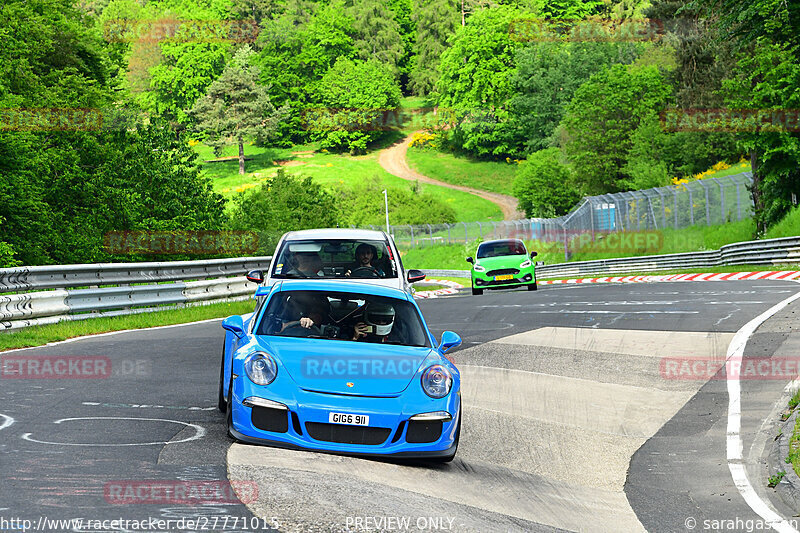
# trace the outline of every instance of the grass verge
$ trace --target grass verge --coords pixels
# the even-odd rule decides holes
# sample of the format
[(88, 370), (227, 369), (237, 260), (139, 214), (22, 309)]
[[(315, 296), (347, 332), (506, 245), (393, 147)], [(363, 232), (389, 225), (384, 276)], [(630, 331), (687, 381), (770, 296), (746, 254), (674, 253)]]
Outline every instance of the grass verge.
[(252, 300), (237, 302), (227, 302), (196, 306), (191, 306), (168, 310), (113, 317), (97, 318), (75, 321), (66, 321), (53, 324), (31, 327), (9, 332), (0, 333), (0, 352), (11, 349), (38, 346), (75, 337), (124, 330), (145, 328), (185, 323), (216, 318), (223, 318), (231, 315), (251, 312), (255, 308)]
[(466, 186), (481, 190), (512, 195), (514, 177), (518, 165), (513, 161), (481, 161), (469, 157), (427, 148), (410, 147), (407, 152), (407, 159), (411, 168), (422, 174), (434, 179), (455, 185)]
[[(283, 167), (289, 174), (310, 176), (317, 182), (329, 188), (341, 185), (353, 185), (376, 177), (387, 187), (406, 188), (413, 186), (410, 182), (389, 174), (378, 164), (378, 153), (374, 151), (364, 155), (356, 156), (317, 151), (315, 145), (305, 145), (288, 148), (266, 148), (245, 144), (245, 156), (253, 159), (246, 162), (244, 175), (238, 174), (238, 161), (205, 162), (215, 157), (210, 147), (198, 143), (194, 148), (202, 161), (200, 165), (202, 171), (212, 179), (214, 190), (227, 199), (231, 199), (237, 193), (260, 186), (265, 180), (276, 175), (278, 168)], [(468, 193), (430, 184), (420, 184), (421, 190), (435, 195), (455, 209), (457, 221), (466, 221), (502, 220), (502, 212), (496, 204)], [(230, 157), (238, 154), (238, 147), (228, 146), (222, 151), (222, 157)]]

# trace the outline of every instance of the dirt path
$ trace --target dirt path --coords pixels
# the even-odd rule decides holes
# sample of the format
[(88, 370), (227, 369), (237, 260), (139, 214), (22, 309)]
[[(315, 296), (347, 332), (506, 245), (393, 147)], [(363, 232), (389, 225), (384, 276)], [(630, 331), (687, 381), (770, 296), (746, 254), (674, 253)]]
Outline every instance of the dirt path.
[(430, 178), (419, 173), (410, 168), (406, 158), (407, 151), (413, 137), (413, 133), (401, 141), (379, 152), (379, 163), (386, 171), (393, 175), (409, 181), (417, 180), (421, 182), (436, 185), (470, 193), (492, 202), (499, 206), (502, 211), (504, 220), (514, 220), (524, 218), (524, 214), (518, 211), (518, 199), (505, 195), (452, 184)]

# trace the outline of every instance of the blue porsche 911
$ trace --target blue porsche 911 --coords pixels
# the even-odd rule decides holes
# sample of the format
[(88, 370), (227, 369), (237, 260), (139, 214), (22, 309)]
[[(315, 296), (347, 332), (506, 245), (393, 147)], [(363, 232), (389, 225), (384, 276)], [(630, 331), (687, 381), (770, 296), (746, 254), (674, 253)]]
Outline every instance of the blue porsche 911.
[(335, 280), (287, 280), (257, 290), (260, 303), (252, 314), (227, 317), (222, 324), (226, 332), (220, 373), (219, 408), (227, 414), (228, 433), (238, 441), (275, 446), (360, 455), (450, 461), (456, 455), (461, 425), (460, 374), (457, 368), (444, 354), (462, 341), (454, 332), (444, 332), (438, 346), (411, 295), (398, 289)]

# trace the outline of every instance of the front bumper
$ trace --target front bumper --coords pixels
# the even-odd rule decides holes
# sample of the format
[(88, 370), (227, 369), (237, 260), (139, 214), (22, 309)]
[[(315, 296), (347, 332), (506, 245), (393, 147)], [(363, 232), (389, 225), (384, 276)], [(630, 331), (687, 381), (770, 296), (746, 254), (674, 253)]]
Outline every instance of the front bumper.
[(512, 279), (494, 279), (497, 277), (487, 275), (487, 272), (476, 272), (473, 268), (472, 273), (472, 286), (475, 288), (491, 289), (496, 288), (509, 288), (522, 286), (536, 283), (535, 268), (533, 266), (522, 269), (518, 269), (518, 273), (510, 274)]
[[(278, 387), (256, 385), (244, 376), (238, 376), (233, 383), (230, 433), (240, 441), (284, 448), (355, 455), (406, 458), (437, 458), (452, 455), (456, 446), (455, 439), (461, 411), (460, 394), (455, 390), (441, 400), (431, 399), (419, 391), (421, 398), (407, 391), (398, 397), (384, 398), (354, 396), (320, 393), (297, 389), (291, 391)], [(329, 423), (330, 412), (369, 415), (369, 426), (355, 426)], [(447, 411), (453, 418), (437, 423), (412, 421), (411, 416), (435, 411)], [(276, 409), (245, 405), (242, 400), (254, 397), (263, 398), (285, 405), (287, 409)]]

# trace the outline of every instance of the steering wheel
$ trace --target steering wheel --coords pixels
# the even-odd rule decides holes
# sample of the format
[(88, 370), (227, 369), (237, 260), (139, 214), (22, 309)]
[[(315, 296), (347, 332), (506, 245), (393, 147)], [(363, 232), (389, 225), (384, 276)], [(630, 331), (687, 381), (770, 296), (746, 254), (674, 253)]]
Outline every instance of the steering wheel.
[(355, 269), (351, 272), (351, 276), (353, 276), (360, 271), (370, 274), (368, 277), (378, 278), (382, 277), (375, 268), (371, 266), (362, 266)]
[[(308, 328), (301, 326), (299, 320), (295, 321), (289, 322), (288, 321), (281, 331), (282, 334), (290, 330), (296, 330), (305, 334), (304, 336), (311, 334), (322, 335), (322, 331), (318, 326), (314, 325)], [(289, 335), (292, 336), (301, 336), (299, 335)]]

